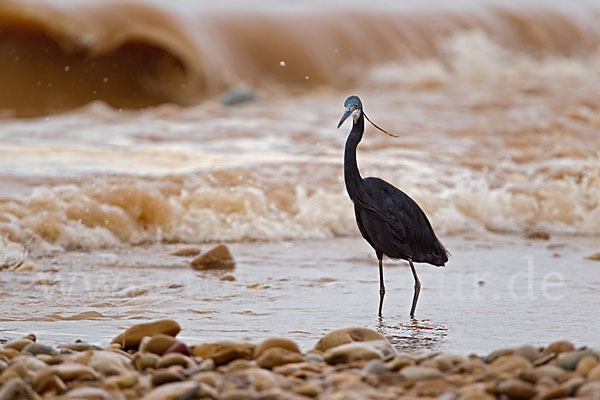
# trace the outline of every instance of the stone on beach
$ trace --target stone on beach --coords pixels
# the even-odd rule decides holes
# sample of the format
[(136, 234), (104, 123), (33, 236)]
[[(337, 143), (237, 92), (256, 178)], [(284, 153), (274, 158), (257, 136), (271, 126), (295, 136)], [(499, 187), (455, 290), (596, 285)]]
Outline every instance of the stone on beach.
[(220, 245), (206, 252), (191, 260), (190, 264), (194, 269), (199, 270), (222, 269), (231, 269), (235, 267), (235, 262), (227, 246), (223, 245)]
[(178, 343), (174, 336), (165, 334), (160, 333), (152, 335), (147, 341), (142, 341), (139, 348), (139, 351), (144, 351), (153, 353), (162, 356), (173, 344)]
[(46, 345), (38, 343), (31, 343), (27, 345), (21, 350), (24, 352), (30, 353), (34, 355), (42, 354), (55, 355), (59, 353), (52, 347), (47, 345)]
[(22, 349), (28, 345), (33, 343), (33, 341), (29, 339), (25, 338), (20, 338), (22, 339), (16, 339), (8, 342), (2, 347), (7, 348), (11, 348), (16, 350), (20, 352)]
[(275, 347), (285, 349), (297, 353), (301, 353), (296, 343), (290, 340), (281, 338), (271, 338), (262, 342), (259, 346), (255, 348), (254, 354), (254, 358), (258, 358), (267, 350)]
[(378, 340), (386, 340), (385, 336), (373, 330), (366, 328), (346, 328), (333, 331), (329, 333), (318, 341), (314, 349), (324, 352), (327, 350), (340, 345), (353, 342), (362, 342)]
[(197, 357), (208, 358), (212, 359), (216, 365), (220, 365), (228, 363), (233, 360), (238, 359), (252, 359), (256, 345), (246, 343), (238, 343), (226, 341), (221, 341), (223, 342), (206, 343), (195, 346), (192, 350), (192, 354)]
[(163, 334), (175, 337), (181, 330), (180, 326), (176, 321), (168, 319), (134, 325), (121, 334), (114, 338), (111, 343), (116, 343), (121, 344), (122, 348), (125, 349), (137, 348), (145, 336), (152, 336), (156, 334)]
[(387, 360), (392, 358), (396, 353), (395, 349), (391, 346), (387, 340), (373, 340), (375, 341), (346, 343), (329, 349), (324, 356), (326, 362), (330, 364), (349, 363), (358, 360), (369, 360), (374, 359)]
[(200, 249), (197, 247), (184, 247), (171, 251), (168, 255), (174, 256), (178, 256), (182, 257), (189, 256), (195, 256), (201, 253)]
[(271, 347), (262, 352), (260, 356), (256, 360), (258, 365), (263, 368), (271, 369), (277, 366), (293, 363), (297, 363), (303, 361), (303, 356), (298, 352), (288, 350), (284, 348), (278, 347)]
[(180, 342), (176, 342), (167, 349), (164, 354), (174, 353), (178, 353), (182, 354), (186, 356), (190, 356), (191, 352), (189, 348), (186, 344)]
[[(323, 351), (315, 349), (303, 354), (294, 341), (283, 338), (270, 338), (258, 344), (228, 341), (198, 344), (192, 347), (191, 357), (187, 345), (164, 333), (144, 336), (138, 348), (132, 346), (127, 353), (111, 345), (105, 349), (83, 346), (80, 351), (71, 351), (59, 345), (60, 353), (34, 355), (29, 352), (16, 350), (11, 344), (0, 357), (0, 400), (53, 398), (68, 399), (141, 399), (153, 400), (186, 399), (268, 400), (273, 399), (378, 399), (423, 398), (441, 400), (529, 399), (582, 398), (600, 398), (600, 355), (597, 350), (570, 350), (569, 342), (554, 344), (554, 350), (543, 355), (539, 347), (525, 346), (497, 350), (484, 357), (473, 355), (467, 357), (432, 353), (400, 353), (386, 340), (372, 340), (378, 337), (369, 330), (356, 332), (351, 329), (318, 342), (325, 347), (332, 346)], [(148, 350), (157, 351), (161, 356)]]

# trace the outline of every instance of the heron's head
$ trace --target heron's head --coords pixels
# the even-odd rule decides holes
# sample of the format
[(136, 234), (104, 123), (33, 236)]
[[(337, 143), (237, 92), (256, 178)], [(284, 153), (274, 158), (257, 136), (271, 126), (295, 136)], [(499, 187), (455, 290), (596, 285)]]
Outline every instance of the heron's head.
[(352, 115), (355, 122), (358, 119), (363, 111), (362, 106), (361, 100), (356, 96), (351, 96), (346, 99), (344, 103), (345, 111), (338, 125), (338, 129), (342, 125), (347, 118)]

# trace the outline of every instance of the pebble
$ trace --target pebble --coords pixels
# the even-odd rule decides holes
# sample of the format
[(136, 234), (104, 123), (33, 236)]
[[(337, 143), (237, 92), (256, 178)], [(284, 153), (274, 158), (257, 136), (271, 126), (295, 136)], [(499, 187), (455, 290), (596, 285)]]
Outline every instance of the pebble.
[(70, 362), (66, 362), (53, 366), (52, 366), (42, 370), (38, 371), (34, 379), (34, 386), (43, 379), (50, 375), (56, 375), (64, 381), (67, 382), (73, 380), (94, 380), (98, 379), (98, 374), (91, 368), (82, 364)]
[(234, 88), (222, 94), (220, 98), (221, 104), (228, 106), (233, 106), (240, 105), (246, 103), (256, 101), (257, 97), (256, 93), (251, 89), (242, 85), (241, 87)]
[(179, 342), (176, 342), (167, 349), (164, 354), (174, 353), (178, 353), (182, 354), (186, 356), (190, 356), (191, 352), (188, 346), (183, 343)]
[(591, 380), (596, 381), (600, 381), (600, 365), (598, 365), (590, 370), (587, 376), (588, 379)]
[(220, 279), (220, 281), (236, 281), (236, 279), (233, 275), (229, 274), (225, 274), (227, 275), (223, 275)]
[(442, 372), (436, 368), (419, 366), (408, 366), (400, 369), (400, 376), (406, 380), (410, 382), (414, 382), (426, 379), (434, 379), (442, 377)]
[(195, 346), (192, 350), (193, 356), (205, 358), (210, 358), (214, 361), (216, 365), (222, 365), (239, 358), (248, 359), (252, 359), (254, 354), (255, 346), (254, 344), (239, 343), (224, 341), (225, 342), (208, 343)]
[(566, 353), (561, 355), (553, 364), (566, 370), (575, 370), (579, 362), (582, 358), (587, 356), (592, 357), (597, 361), (599, 357), (595, 352), (588, 350), (584, 350), (582, 351), (578, 351)]
[(235, 262), (227, 246), (223, 245), (220, 245), (198, 256), (190, 261), (190, 265), (197, 270), (222, 269), (231, 269), (235, 267)]
[(331, 332), (319, 340), (315, 347), (316, 350), (323, 352), (340, 345), (355, 342), (359, 342), (387, 340), (383, 335), (376, 331), (366, 328), (347, 328), (343, 329), (337, 330)]
[(324, 357), (325, 361), (330, 364), (349, 363), (356, 360), (369, 360), (374, 359), (387, 360), (392, 358), (396, 353), (387, 340), (376, 340), (378, 341), (360, 342), (348, 343), (337, 346), (327, 350)]
[(90, 400), (108, 400), (113, 398), (110, 393), (105, 390), (101, 388), (95, 387), (80, 387), (73, 389), (66, 393), (65, 398), (67, 399)]
[(112, 375), (116, 375), (128, 369), (130, 365), (130, 360), (126, 357), (118, 353), (110, 351), (95, 351), (92, 356), (88, 364), (92, 368), (101, 373), (108, 376)]
[(421, 398), (423, 397), (430, 398), (437, 397), (442, 395), (447, 392), (450, 388), (448, 384), (442, 379), (427, 379), (416, 382), (413, 389), (416, 395)]
[(156, 368), (166, 368), (175, 365), (179, 365), (185, 368), (191, 367), (191, 366), (195, 365), (194, 361), (190, 358), (180, 353), (170, 353), (163, 356), (157, 363)]
[(138, 371), (142, 371), (149, 367), (155, 369), (161, 357), (153, 353), (139, 352), (135, 354), (133, 359), (133, 363)]
[(59, 353), (52, 347), (47, 345), (36, 343), (31, 343), (27, 345), (26, 345), (21, 351), (29, 353), (35, 355), (42, 354), (55, 355)]
[(416, 361), (413, 359), (407, 356), (403, 355), (396, 355), (392, 360), (388, 361), (388, 365), (390, 369), (390, 370), (395, 371), (399, 370), (407, 366), (414, 365), (416, 365)]
[(165, 319), (147, 323), (138, 324), (129, 328), (123, 333), (113, 339), (112, 343), (120, 343), (123, 349), (130, 349), (138, 347), (145, 336), (152, 336), (156, 334), (163, 334), (175, 337), (180, 332), (181, 328), (177, 322), (169, 319)]
[(150, 352), (161, 356), (173, 345), (178, 342), (173, 336), (160, 333), (151, 336), (147, 341), (143, 340), (139, 347), (139, 351)]
[(496, 394), (502, 395), (515, 400), (527, 400), (533, 398), (537, 393), (537, 391), (533, 385), (518, 379), (509, 379), (501, 381), (497, 384), (494, 390)]
[(577, 389), (575, 393), (576, 397), (591, 399), (600, 399), (600, 382), (596, 381), (591, 381), (581, 384)]
[(35, 386), (34, 390), (39, 394), (43, 394), (51, 391), (55, 394), (63, 394), (67, 389), (66, 385), (58, 376), (54, 375), (49, 375), (43, 379)]
[(18, 378), (12, 378), (3, 384), (0, 390), (0, 400), (10, 400), (36, 398), (35, 395), (36, 395), (25, 383), (22, 379)]
[(502, 356), (492, 362), (489, 368), (490, 371), (494, 373), (515, 373), (521, 370), (527, 369), (532, 367), (531, 362), (525, 358), (521, 356), (512, 354), (513, 355), (508, 355)]
[(165, 368), (156, 370), (152, 376), (151, 381), (154, 387), (169, 383), (175, 382), (179, 382), (185, 380), (184, 375), (180, 372), (176, 370), (172, 369)]
[(22, 338), (20, 339), (16, 339), (8, 342), (3, 346), (5, 349), (9, 348), (14, 349), (20, 352), (23, 348), (30, 344), (35, 343), (31, 340), (26, 338)]
[(583, 377), (587, 377), (590, 371), (599, 364), (597, 356), (588, 355), (584, 355), (579, 361), (575, 369), (577, 373), (578, 373)]
[(575, 350), (575, 349), (574, 345), (570, 342), (566, 341), (556, 341), (558, 342), (554, 342), (547, 347), (543, 352), (543, 354), (550, 354), (552, 353), (557, 354), (565, 352), (570, 352)]
[(168, 255), (175, 256), (184, 256), (182, 257), (189, 256), (195, 256), (199, 254), (201, 252), (199, 248), (195, 247), (183, 247), (185, 248), (181, 248), (171, 251)]
[(299, 352), (291, 351), (287, 349), (279, 347), (271, 347), (261, 352), (260, 356), (256, 360), (257, 364), (262, 368), (271, 369), (278, 366), (291, 363), (297, 363), (303, 361), (304, 358)]
[(364, 373), (376, 375), (383, 375), (389, 372), (390, 371), (390, 367), (384, 363), (384, 362), (379, 359), (372, 359), (364, 366), (362, 370)]
[(264, 341), (255, 349), (254, 354), (254, 358), (258, 358), (267, 350), (271, 348), (280, 348), (285, 349), (289, 351), (294, 352), (299, 354), (300, 351), (296, 343), (292, 341), (287, 339), (277, 338), (272, 338)]

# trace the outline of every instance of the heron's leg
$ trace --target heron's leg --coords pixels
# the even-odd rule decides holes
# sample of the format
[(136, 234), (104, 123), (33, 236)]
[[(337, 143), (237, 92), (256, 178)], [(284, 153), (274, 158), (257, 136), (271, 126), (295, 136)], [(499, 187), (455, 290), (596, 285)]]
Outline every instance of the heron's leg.
[(416, 270), (413, 264), (412, 260), (408, 259), (409, 262), (415, 282), (414, 288), (414, 292), (411, 310), (410, 313), (410, 317), (414, 319), (414, 315), (418, 299), (420, 292), (421, 284), (417, 275)]
[(382, 315), (382, 310), (383, 302), (385, 294), (385, 290), (383, 272), (382, 258), (379, 258), (379, 266), (380, 286), (380, 294), (379, 313), (379, 317), (383, 316)]

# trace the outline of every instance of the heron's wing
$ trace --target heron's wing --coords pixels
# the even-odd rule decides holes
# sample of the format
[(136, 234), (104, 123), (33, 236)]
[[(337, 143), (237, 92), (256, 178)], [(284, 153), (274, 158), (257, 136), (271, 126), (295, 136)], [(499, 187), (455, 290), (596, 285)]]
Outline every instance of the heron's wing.
[(425, 214), (415, 201), (394, 186), (378, 178), (365, 178), (364, 183), (365, 190), (359, 201), (364, 209), (381, 219), (397, 240), (410, 246), (415, 253), (440, 253), (439, 256), (445, 255), (446, 251), (439, 242)]

